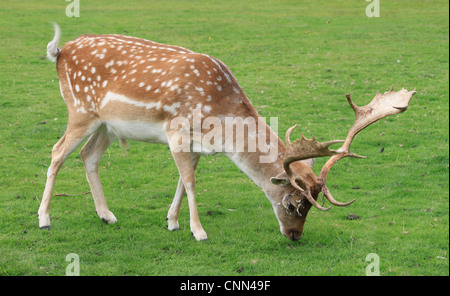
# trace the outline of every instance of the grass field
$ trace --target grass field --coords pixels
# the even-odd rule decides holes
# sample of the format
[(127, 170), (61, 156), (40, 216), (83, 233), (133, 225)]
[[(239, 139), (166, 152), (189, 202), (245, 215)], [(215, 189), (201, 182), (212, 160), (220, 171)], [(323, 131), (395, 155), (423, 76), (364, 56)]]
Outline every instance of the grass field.
[[(41, 1), (2, 1), (0, 13), (0, 232), (0, 275), (66, 275), (66, 254), (73, 253), (80, 255), (80, 275), (366, 275), (367, 254), (375, 253), (380, 257), (380, 275), (449, 275), (449, 1), (380, 1), (380, 18), (366, 17), (366, 1), (180, 1), (80, 1), (80, 18), (70, 18), (65, 15), (67, 2), (61, 0)], [(357, 136), (351, 149), (357, 154), (368, 155), (367, 159), (345, 159), (334, 167), (328, 181), (336, 198), (342, 202), (357, 198), (357, 202), (346, 208), (334, 207), (326, 213), (312, 208), (301, 240), (293, 243), (281, 235), (272, 207), (262, 191), (228, 159), (221, 155), (201, 158), (197, 171), (197, 200), (200, 218), (209, 238), (208, 242), (197, 242), (190, 236), (187, 200), (183, 200), (180, 216), (180, 231), (168, 232), (165, 218), (177, 185), (178, 173), (167, 147), (131, 141), (127, 156), (116, 141), (106, 152), (100, 164), (101, 179), (109, 207), (118, 219), (117, 224), (105, 225), (97, 216), (89, 189), (78, 148), (66, 161), (58, 176), (54, 193), (70, 195), (53, 197), (50, 210), (52, 227), (49, 231), (39, 229), (37, 215), (53, 146), (64, 133), (67, 122), (66, 106), (61, 98), (55, 65), (45, 59), (46, 46), (53, 36), (52, 20), (63, 29), (60, 46), (84, 33), (106, 33), (125, 34), (184, 47), (219, 58), (230, 67), (244, 90), (262, 116), (278, 118), (278, 131), (283, 139), (286, 129), (296, 123), (300, 124), (296, 135), (316, 136), (320, 140), (343, 138), (353, 121), (353, 112), (344, 98), (349, 92), (357, 105), (366, 105), (378, 91), (387, 91), (392, 87), (418, 90), (407, 111), (375, 124)], [(326, 159), (318, 159), (315, 168), (319, 171)], [(355, 221), (347, 218), (352, 214), (359, 216)]]

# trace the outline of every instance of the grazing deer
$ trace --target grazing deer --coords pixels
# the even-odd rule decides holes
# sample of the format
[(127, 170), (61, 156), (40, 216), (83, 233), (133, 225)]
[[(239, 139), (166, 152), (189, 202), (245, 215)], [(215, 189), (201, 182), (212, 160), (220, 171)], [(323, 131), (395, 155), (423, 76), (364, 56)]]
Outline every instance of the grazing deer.
[[(59, 48), (58, 43), (60, 35), (59, 27), (55, 24), (55, 37), (47, 46), (47, 57), (56, 62), (61, 92), (67, 106), (69, 115), (67, 130), (53, 148), (51, 164), (48, 169), (46, 186), (38, 213), (40, 228), (50, 228), (49, 207), (56, 176), (64, 161), (85, 139), (89, 137), (81, 152), (97, 213), (103, 222), (112, 223), (118, 221), (107, 206), (99, 177), (98, 166), (101, 156), (114, 139), (164, 143), (169, 145), (180, 176), (174, 199), (167, 216), (169, 230), (179, 229), (178, 215), (183, 195), (187, 194), (190, 216), (190, 229), (196, 240), (207, 240), (207, 235), (199, 220), (195, 198), (195, 169), (202, 154), (224, 153), (228, 157), (262, 189), (271, 203), (283, 234), (291, 240), (300, 239), (307, 214), (312, 206), (322, 210), (328, 210), (316, 201), (321, 191), (332, 205), (346, 206), (354, 202), (340, 203), (333, 198), (326, 185), (327, 174), (332, 166), (343, 157), (362, 157), (348, 151), (355, 135), (367, 126), (384, 117), (405, 111), (415, 91), (390, 91), (383, 94), (377, 93), (372, 102), (363, 107), (356, 106), (347, 94), (348, 101), (356, 114), (356, 120), (345, 141), (317, 142), (314, 138), (310, 140), (304, 137), (292, 143), (289, 137), (295, 126), (287, 131), (285, 145), (260, 116), (246, 96), (231, 72), (222, 62), (208, 55), (196, 53), (181, 47), (166, 45), (142, 39), (119, 35), (83, 35)], [(246, 125), (248, 136), (239, 138), (233, 133), (226, 135), (227, 126), (215, 127), (226, 122), (230, 118), (241, 118), (245, 122), (253, 122), (257, 126)], [(332, 156), (316, 177), (312, 167), (314, 157)], [(343, 142), (339, 150), (331, 150), (328, 146)], [(238, 142), (243, 145), (241, 151), (232, 148)], [(252, 142), (257, 138), (258, 142), (257, 150)], [(200, 128), (195, 128), (195, 121), (200, 121)], [(261, 135), (270, 136), (269, 143)], [(213, 130), (212, 125), (216, 131), (213, 135), (207, 134)]]

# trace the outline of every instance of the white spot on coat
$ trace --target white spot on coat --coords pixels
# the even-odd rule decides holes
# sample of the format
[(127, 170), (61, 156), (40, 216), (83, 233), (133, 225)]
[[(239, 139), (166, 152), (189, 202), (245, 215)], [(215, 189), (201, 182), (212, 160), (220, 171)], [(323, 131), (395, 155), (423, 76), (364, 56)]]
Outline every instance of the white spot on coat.
[(203, 108), (203, 112), (206, 114), (210, 113), (211, 109), (212, 109), (211, 106), (208, 106), (206, 104)]

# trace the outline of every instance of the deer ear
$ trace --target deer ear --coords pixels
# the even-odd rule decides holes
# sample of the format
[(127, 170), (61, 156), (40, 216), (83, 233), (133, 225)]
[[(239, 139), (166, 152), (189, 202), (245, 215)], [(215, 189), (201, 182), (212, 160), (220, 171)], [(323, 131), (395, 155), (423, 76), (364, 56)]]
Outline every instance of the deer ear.
[(288, 177), (286, 173), (284, 172), (283, 172), (279, 174), (275, 177), (272, 177), (270, 180), (272, 184), (276, 185), (285, 186), (289, 184), (290, 182)]

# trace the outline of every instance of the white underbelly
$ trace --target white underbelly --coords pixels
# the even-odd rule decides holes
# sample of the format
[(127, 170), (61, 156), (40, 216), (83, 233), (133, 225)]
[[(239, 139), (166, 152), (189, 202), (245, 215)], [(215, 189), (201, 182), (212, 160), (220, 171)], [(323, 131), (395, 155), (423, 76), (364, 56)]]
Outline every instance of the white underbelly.
[(139, 120), (131, 121), (109, 120), (104, 123), (109, 131), (107, 132), (114, 134), (116, 137), (121, 138), (152, 143), (162, 143), (167, 144), (168, 140), (166, 132), (163, 123), (155, 123), (144, 121), (137, 121)]

